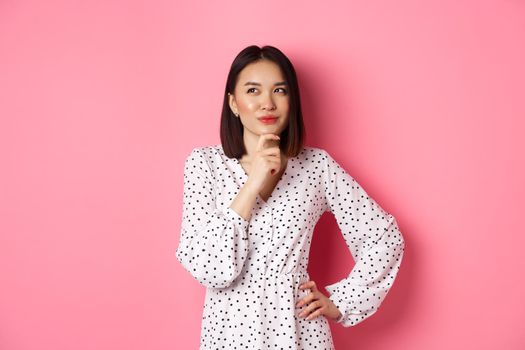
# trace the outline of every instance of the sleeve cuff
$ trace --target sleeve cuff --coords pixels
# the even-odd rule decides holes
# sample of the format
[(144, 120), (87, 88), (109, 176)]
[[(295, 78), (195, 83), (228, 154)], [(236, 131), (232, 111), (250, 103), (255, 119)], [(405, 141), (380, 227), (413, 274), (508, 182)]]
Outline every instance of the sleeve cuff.
[(224, 211), (224, 215), (230, 220), (232, 221), (239, 227), (244, 231), (248, 228), (249, 221), (246, 220), (234, 210), (230, 207), (227, 207)]

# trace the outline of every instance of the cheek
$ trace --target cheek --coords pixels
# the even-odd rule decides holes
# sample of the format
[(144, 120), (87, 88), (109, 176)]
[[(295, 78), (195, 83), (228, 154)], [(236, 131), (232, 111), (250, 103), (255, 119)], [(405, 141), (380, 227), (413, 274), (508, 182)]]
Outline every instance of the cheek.
[(280, 102), (278, 106), (280, 107), (278, 108), (284, 111), (289, 111), (289, 106), (290, 108), (289, 101), (285, 100), (284, 100)]
[(254, 102), (246, 100), (241, 100), (237, 102), (238, 107), (241, 111), (252, 110), (256, 107)]

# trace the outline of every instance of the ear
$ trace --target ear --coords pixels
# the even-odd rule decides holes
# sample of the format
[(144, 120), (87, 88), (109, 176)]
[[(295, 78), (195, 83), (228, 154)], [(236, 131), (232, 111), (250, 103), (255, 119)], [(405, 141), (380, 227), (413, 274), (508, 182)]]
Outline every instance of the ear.
[(237, 104), (236, 104), (234, 95), (230, 93), (228, 93), (229, 100), (229, 104), (230, 108), (235, 115), (237, 112)]

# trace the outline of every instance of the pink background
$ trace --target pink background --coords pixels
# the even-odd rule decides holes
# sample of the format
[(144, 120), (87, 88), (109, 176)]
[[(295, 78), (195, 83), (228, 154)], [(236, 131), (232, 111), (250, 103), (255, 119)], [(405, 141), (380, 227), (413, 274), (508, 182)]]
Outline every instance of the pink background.
[[(523, 158), (525, 103), (525, 4), (520, 1), (324, 1), (313, 7), (301, 1), (192, 1), (27, 1), (3, 0), (0, 9), (0, 349), (197, 349), (204, 290), (174, 258), (180, 232), (184, 158), (193, 147), (219, 143), (219, 116), (227, 72), (235, 55), (247, 45), (275, 45), (291, 58), (298, 73), (309, 145), (326, 148), (386, 210), (396, 217), (406, 242), (405, 257), (398, 278), (378, 313), (356, 327), (346, 328), (331, 323), (337, 349), (525, 349), (525, 308), (523, 199), (525, 195)], [(326, 213), (317, 225), (311, 255), (310, 275), (323, 286), (350, 273), (353, 263), (332, 215)]]

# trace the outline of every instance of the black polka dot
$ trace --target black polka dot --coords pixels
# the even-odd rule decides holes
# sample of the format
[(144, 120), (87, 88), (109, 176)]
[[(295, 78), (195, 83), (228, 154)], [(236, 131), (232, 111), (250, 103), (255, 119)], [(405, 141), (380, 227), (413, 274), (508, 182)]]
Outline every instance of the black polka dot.
[(343, 315), (336, 322), (346, 327), (358, 324), (376, 312), (394, 282), (402, 260), (405, 244), (395, 218), (380, 207), (350, 175), (323, 149), (305, 146), (297, 156), (288, 159), (286, 168), (271, 195), (265, 200), (258, 195), (249, 220), (245, 219), (229, 206), (248, 177), (238, 159), (226, 157), (221, 144), (194, 148), (185, 160), (181, 234), (176, 256), (184, 268), (200, 283), (206, 287), (206, 296), (202, 319), (200, 349), (335, 349), (327, 318), (322, 315), (309, 320), (297, 316), (307, 305), (296, 308), (295, 304), (309, 293), (309, 289), (299, 290), (299, 285), (309, 280), (307, 271), (309, 252), (314, 228), (321, 215), (327, 211), (333, 214), (356, 263), (348, 277), (326, 287), (330, 298)]

